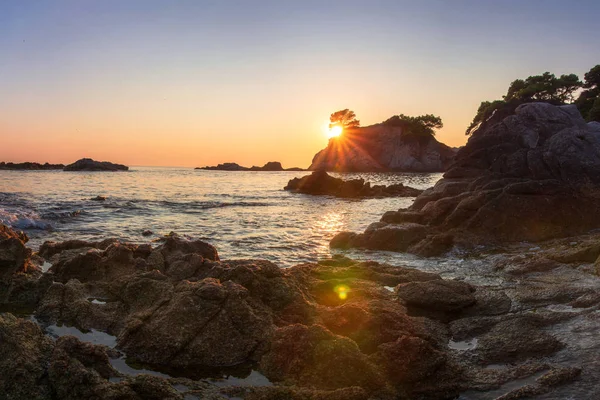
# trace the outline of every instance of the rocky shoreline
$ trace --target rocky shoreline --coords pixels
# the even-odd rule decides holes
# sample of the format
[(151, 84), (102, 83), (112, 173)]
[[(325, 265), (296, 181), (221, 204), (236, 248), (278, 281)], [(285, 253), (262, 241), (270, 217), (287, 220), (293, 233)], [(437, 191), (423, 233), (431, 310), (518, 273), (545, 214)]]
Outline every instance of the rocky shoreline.
[(299, 178), (292, 178), (283, 189), (298, 193), (314, 195), (326, 195), (344, 198), (371, 198), (394, 197), (415, 197), (421, 194), (422, 190), (417, 189), (400, 184), (396, 184), (387, 186), (383, 185), (377, 185), (371, 186), (369, 182), (365, 183), (364, 179), (359, 179), (345, 180), (333, 177), (329, 175), (324, 171), (316, 171), (309, 175)]
[(437, 184), (419, 195), (411, 207), (386, 213), (379, 222), (371, 225), (362, 233), (342, 232), (332, 239), (331, 246), (343, 248), (353, 247), (408, 252), (426, 256), (440, 255), (452, 249), (455, 244), (465, 248), (483, 245), (499, 245), (523, 241), (534, 242), (581, 234), (600, 227), (600, 124), (594, 122), (586, 123), (574, 105), (556, 106), (545, 103), (529, 103), (518, 106), (509, 116), (504, 113), (495, 114), (472, 135), (466, 145), (457, 153), (455, 161)]
[(356, 261), (340, 256), (317, 263), (282, 269), (270, 262), (259, 260), (221, 260), (215, 248), (207, 243), (169, 234), (156, 246), (122, 243), (113, 238), (94, 243), (75, 240), (60, 243), (46, 242), (35, 255), (27, 246), (24, 235), (2, 226), (0, 230), (0, 310), (9, 311), (0, 314), (0, 395), (12, 399), (205, 399), (241, 398), (246, 399), (429, 399), (542, 398), (554, 398), (561, 393), (588, 393), (580, 399), (597, 397), (599, 342), (592, 337), (600, 326), (600, 280), (595, 276), (593, 260), (600, 254), (598, 234), (544, 243), (535, 249), (507, 248), (503, 254), (466, 256), (465, 264), (476, 266), (481, 276), (495, 276), (490, 283), (476, 284), (406, 267)]

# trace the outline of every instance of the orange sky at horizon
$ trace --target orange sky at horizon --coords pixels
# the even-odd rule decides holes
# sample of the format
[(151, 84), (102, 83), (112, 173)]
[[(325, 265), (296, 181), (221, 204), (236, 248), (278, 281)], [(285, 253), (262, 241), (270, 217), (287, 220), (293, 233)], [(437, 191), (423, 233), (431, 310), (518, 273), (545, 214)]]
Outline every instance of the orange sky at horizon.
[[(414, 115), (433, 114), (441, 117), (445, 126), (436, 135), (437, 140), (456, 148), (468, 140), (464, 133), (481, 101), (501, 98), (512, 80), (550, 71), (556, 74), (575, 73), (581, 76), (599, 62), (600, 41), (579, 39), (597, 30), (597, 21), (587, 5), (562, 3), (541, 7), (533, 1), (482, 2), (396, 1), (391, 0), (328, 2), (312, 0), (289, 2), (270, 0), (247, 2), (239, 0), (175, 2), (160, 0), (97, 1), (41, 0), (34, 2), (0, 2), (0, 52), (5, 55), (0, 64), (0, 161), (70, 163), (84, 157), (136, 166), (169, 166), (196, 167), (234, 161), (243, 166), (262, 165), (269, 161), (280, 161), (284, 167), (308, 167), (314, 155), (327, 145), (328, 138), (323, 128), (332, 112), (347, 108), (354, 111), (363, 126), (379, 123), (396, 114)], [(565, 12), (579, 17), (564, 19)]]

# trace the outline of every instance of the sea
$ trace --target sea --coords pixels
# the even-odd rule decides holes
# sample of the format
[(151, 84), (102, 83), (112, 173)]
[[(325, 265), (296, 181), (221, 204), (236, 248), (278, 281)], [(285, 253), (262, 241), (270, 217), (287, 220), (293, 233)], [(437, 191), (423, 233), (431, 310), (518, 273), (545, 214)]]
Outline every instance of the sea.
[[(331, 238), (340, 231), (362, 231), (370, 224), (379, 220), (386, 211), (409, 207), (415, 198), (342, 199), (329, 196), (314, 196), (288, 192), (282, 189), (291, 178), (304, 176), (310, 172), (236, 172), (197, 170), (190, 168), (133, 167), (126, 172), (4, 171), (0, 171), (0, 222), (25, 232), (30, 239), (28, 245), (35, 250), (46, 240), (61, 241), (71, 239), (97, 240), (114, 237), (133, 243), (150, 243), (171, 232), (214, 244), (222, 259), (267, 259), (284, 268), (305, 262), (314, 262), (332, 255), (329, 245)], [(422, 189), (431, 188), (441, 177), (441, 173), (348, 173), (333, 175), (346, 179), (361, 178), (373, 184), (402, 184)], [(355, 257), (386, 261), (403, 256), (396, 253), (352, 251)], [(144, 236), (143, 231), (151, 231), (152, 235)]]

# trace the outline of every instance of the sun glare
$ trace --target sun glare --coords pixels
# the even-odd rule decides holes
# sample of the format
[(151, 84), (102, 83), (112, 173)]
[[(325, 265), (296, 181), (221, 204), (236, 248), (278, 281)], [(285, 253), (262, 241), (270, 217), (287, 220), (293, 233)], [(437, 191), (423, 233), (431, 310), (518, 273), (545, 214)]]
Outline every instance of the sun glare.
[(327, 133), (328, 138), (331, 138), (340, 136), (343, 130), (341, 126), (332, 126), (334, 127), (328, 128)]

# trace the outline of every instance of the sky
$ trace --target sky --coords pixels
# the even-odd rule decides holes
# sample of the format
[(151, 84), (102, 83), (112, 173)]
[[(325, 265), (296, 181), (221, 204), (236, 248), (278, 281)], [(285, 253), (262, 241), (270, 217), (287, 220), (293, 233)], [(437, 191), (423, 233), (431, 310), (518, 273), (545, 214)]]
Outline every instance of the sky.
[(158, 166), (201, 166), (233, 161), (247, 166), (280, 160), (285, 167), (308, 167), (315, 153), (326, 146), (328, 140), (323, 128), (332, 112), (347, 108), (355, 111), (363, 126), (378, 123), (395, 114), (436, 114), (444, 120), (444, 128), (437, 132), (438, 140), (456, 147), (466, 143), (465, 131), (481, 101), (501, 98), (512, 80), (546, 72), (583, 74), (600, 61), (600, 42), (597, 38), (598, 1), (510, 0), (421, 0), (417, 1), (295, 0), (258, 1), (200, 0), (0, 0), (0, 161), (69, 163), (83, 157), (135, 165)]

